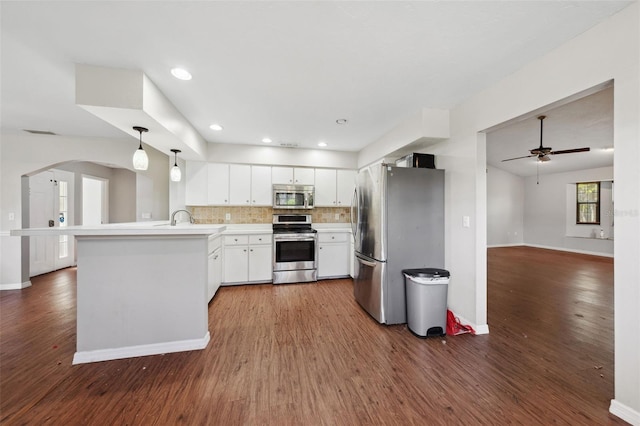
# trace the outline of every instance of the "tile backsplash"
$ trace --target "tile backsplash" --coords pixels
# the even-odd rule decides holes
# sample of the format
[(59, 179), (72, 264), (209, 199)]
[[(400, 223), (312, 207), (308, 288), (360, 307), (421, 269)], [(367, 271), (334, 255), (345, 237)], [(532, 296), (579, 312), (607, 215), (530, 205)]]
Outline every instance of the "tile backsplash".
[[(188, 208), (191, 212), (196, 223), (203, 224), (261, 224), (259, 223), (271, 224), (273, 214), (294, 213), (307, 214), (312, 213), (312, 223), (349, 223), (350, 207), (317, 207), (312, 210), (288, 210), (274, 209), (271, 207), (246, 207), (236, 206), (232, 207), (216, 206), (189, 206)], [(226, 214), (230, 214), (230, 220), (225, 220)]]

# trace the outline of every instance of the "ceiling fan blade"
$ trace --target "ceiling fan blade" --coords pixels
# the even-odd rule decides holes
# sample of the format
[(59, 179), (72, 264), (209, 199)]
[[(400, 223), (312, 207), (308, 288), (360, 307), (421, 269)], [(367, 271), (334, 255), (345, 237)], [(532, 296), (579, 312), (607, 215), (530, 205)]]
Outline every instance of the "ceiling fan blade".
[(502, 160), (502, 162), (514, 160), (520, 159), (534, 157), (538, 155), (533, 154), (531, 155), (530, 155), (518, 157)]
[(548, 153), (554, 155), (561, 154), (565, 154), (582, 152), (586, 152), (590, 151), (590, 147), (583, 147), (585, 148), (580, 148), (564, 150), (552, 151)]

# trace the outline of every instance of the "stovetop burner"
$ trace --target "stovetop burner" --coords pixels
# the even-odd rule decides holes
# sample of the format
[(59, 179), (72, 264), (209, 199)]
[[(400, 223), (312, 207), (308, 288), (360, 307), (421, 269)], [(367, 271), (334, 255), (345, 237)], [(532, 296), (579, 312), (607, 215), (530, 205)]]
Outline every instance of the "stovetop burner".
[(274, 234), (289, 233), (316, 233), (317, 231), (312, 228), (311, 215), (299, 214), (273, 214), (273, 224), (272, 226)]

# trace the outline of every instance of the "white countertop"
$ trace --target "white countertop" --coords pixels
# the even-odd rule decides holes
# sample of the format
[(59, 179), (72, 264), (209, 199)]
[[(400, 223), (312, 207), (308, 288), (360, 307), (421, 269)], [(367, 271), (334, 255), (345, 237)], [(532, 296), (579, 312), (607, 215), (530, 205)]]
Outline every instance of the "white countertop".
[[(146, 222), (117, 223), (100, 225), (59, 227), (47, 228), (29, 228), (12, 230), (9, 235), (16, 236), (44, 236), (63, 235), (86, 236), (148, 235), (208, 235), (221, 233), (226, 234), (272, 234), (272, 224), (191, 224), (183, 221), (175, 226), (170, 226), (168, 221), (151, 221)], [(316, 223), (311, 226), (319, 232), (351, 232), (350, 223)]]
[(220, 233), (224, 231), (227, 226), (218, 224), (191, 224), (187, 222), (178, 223), (176, 226), (171, 226), (168, 221), (119, 223), (99, 225), (77, 226), (42, 228), (29, 228), (12, 230), (9, 235), (16, 236), (50, 236), (59, 235), (92, 236), (144, 235), (148, 236), (175, 235), (208, 235)]
[(315, 229), (320, 233), (329, 232), (343, 232), (352, 233), (351, 223), (316, 223), (311, 226)]

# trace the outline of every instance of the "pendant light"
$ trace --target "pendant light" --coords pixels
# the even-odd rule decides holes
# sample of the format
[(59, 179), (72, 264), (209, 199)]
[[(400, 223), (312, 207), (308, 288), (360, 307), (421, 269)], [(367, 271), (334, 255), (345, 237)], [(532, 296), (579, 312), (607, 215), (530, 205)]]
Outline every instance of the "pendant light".
[(135, 152), (133, 156), (133, 163), (134, 169), (139, 170), (147, 170), (149, 161), (147, 154), (144, 150), (142, 146), (142, 132), (148, 132), (148, 129), (143, 127), (135, 126), (132, 128), (140, 133), (140, 141), (139, 148)]
[(171, 181), (177, 182), (181, 181), (181, 170), (177, 164), (177, 154), (181, 152), (181, 150), (177, 149), (171, 149), (171, 153), (172, 151), (175, 155), (175, 157), (174, 166), (171, 168), (170, 173), (170, 177)]

